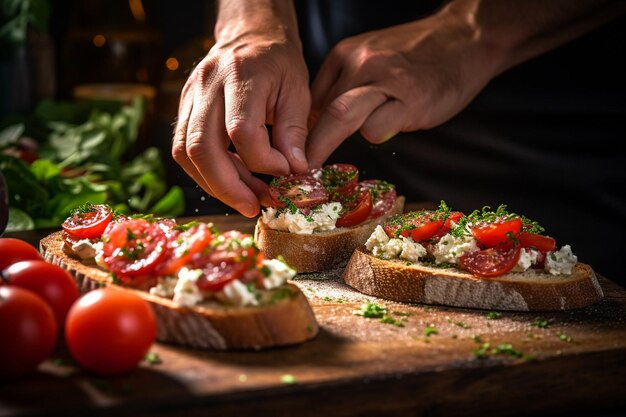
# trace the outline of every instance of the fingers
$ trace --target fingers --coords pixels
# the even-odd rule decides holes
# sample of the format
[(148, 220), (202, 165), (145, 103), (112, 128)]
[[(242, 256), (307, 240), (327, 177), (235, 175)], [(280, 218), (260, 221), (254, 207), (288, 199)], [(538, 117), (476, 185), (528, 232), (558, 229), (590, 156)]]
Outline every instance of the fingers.
[(395, 136), (398, 132), (406, 130), (404, 113), (407, 111), (405, 106), (400, 100), (390, 99), (373, 111), (360, 128), (360, 132), (365, 139), (371, 143), (378, 144), (385, 142)]
[(300, 91), (282, 91), (279, 96), (275, 113), (276, 117), (272, 131), (273, 135), (272, 144), (288, 159), (291, 172), (300, 173), (304, 173), (308, 168), (308, 164), (305, 153), (305, 144), (308, 132), (307, 125), (307, 119), (310, 108), (310, 96), (307, 88), (301, 88)]
[(265, 126), (266, 118), (266, 111), (269, 92), (269, 88), (266, 83), (256, 82), (254, 79), (227, 81), (224, 87), (225, 119), (225, 127), (229, 138), (233, 143), (242, 160), (249, 170), (256, 172), (274, 175), (286, 175), (289, 171), (290, 165), (284, 154), (271, 146), (267, 130)]
[(310, 133), (307, 145), (307, 156), (310, 167), (318, 167), (322, 165), (333, 151), (349, 136), (358, 130), (363, 124), (371, 113), (388, 100), (383, 90), (373, 85), (365, 85), (347, 91), (336, 98), (328, 105), (320, 115), (316, 125)]

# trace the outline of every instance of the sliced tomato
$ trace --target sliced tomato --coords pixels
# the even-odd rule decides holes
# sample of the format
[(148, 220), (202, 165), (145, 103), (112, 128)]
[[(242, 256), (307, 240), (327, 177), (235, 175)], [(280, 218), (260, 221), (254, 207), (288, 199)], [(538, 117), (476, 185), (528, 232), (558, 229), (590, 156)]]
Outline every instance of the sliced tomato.
[(528, 248), (533, 248), (543, 253), (554, 251), (556, 247), (556, 240), (548, 236), (540, 235), (535, 233), (527, 232), (521, 232), (519, 236), (519, 242), (521, 247)]
[(143, 219), (130, 219), (115, 223), (111, 223), (103, 235), (104, 246), (103, 244), (104, 259), (110, 270), (120, 277), (150, 275), (167, 257), (167, 238), (164, 231), (156, 224)]
[(169, 240), (168, 246), (170, 255), (169, 259), (156, 271), (158, 275), (176, 275), (181, 268), (189, 263), (193, 257), (199, 254), (209, 246), (214, 237), (213, 233), (208, 225), (204, 223), (199, 223), (189, 229), (178, 234), (174, 238)]
[(490, 248), (480, 251), (468, 252), (460, 257), (459, 262), (462, 267), (473, 274), (483, 277), (492, 277), (505, 274), (512, 270), (519, 260), (521, 252), (521, 248), (517, 246), (508, 249)]
[(111, 208), (105, 205), (98, 205), (88, 204), (82, 209), (78, 209), (69, 217), (63, 222), (62, 227), (65, 232), (70, 236), (80, 239), (92, 239), (100, 237), (112, 219), (113, 214)]
[(351, 227), (360, 224), (369, 218), (372, 208), (372, 200), (371, 193), (366, 190), (360, 192), (355, 202), (352, 206), (347, 208), (347, 211), (338, 218), (336, 222), (336, 227)]
[(395, 217), (384, 225), (383, 228), (389, 237), (397, 237), (397, 235), (407, 237), (411, 237), (414, 241), (419, 242), (430, 239), (441, 230), (444, 220), (437, 218), (435, 211), (425, 210), (416, 212), (408, 213), (404, 215)]
[(389, 212), (395, 204), (397, 196), (397, 194), (393, 185), (385, 181), (379, 180), (367, 180), (359, 182), (358, 190), (369, 190), (372, 195), (372, 210), (369, 216), (370, 219), (377, 218)]
[(280, 208), (284, 208), (286, 205), (284, 201), (285, 199), (289, 200), (299, 208), (315, 206), (326, 202), (328, 198), (328, 194), (321, 181), (317, 180), (312, 175), (298, 174), (279, 178), (271, 182), (269, 189), (270, 195), (274, 207)]
[(359, 174), (358, 170), (354, 165), (341, 163), (324, 166), (321, 170), (321, 181), (328, 192), (335, 199), (339, 199), (343, 196), (351, 196), (356, 189), (358, 182)]
[(457, 224), (464, 215), (462, 212), (451, 212), (446, 219), (441, 228), (433, 237), (440, 238), (447, 234), (451, 231), (453, 223)]
[(487, 248), (491, 248), (499, 246), (506, 246), (513, 240), (518, 238), (522, 229), (522, 218), (514, 218), (507, 220), (498, 220), (494, 222), (487, 223), (483, 223), (473, 226), (471, 230), (474, 238)]
[(218, 265), (209, 264), (202, 269), (203, 273), (201, 277), (196, 282), (196, 284), (201, 291), (215, 292), (220, 291), (231, 282), (243, 276), (246, 271), (249, 270), (249, 265), (242, 263), (222, 263)]

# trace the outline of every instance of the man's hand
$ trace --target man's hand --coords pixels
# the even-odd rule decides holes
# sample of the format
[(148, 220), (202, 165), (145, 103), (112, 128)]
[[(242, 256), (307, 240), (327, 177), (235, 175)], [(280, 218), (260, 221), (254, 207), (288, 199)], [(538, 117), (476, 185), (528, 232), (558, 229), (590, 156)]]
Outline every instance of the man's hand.
[[(183, 168), (206, 192), (251, 218), (259, 212), (260, 204), (266, 204), (270, 201), (266, 184), (252, 175), (252, 172), (275, 175), (306, 171), (308, 167), (304, 151), (310, 102), (307, 70), (303, 58), (293, 11), (287, 6), (281, 16), (275, 16), (273, 11), (266, 8), (265, 0), (247, 2), (241, 7), (234, 7), (232, 2), (224, 2), (216, 30), (216, 44), (193, 71), (182, 92), (172, 151), (173, 157)], [(272, 138), (268, 134), (266, 124), (272, 124)], [(227, 150), (232, 143), (236, 152)]]

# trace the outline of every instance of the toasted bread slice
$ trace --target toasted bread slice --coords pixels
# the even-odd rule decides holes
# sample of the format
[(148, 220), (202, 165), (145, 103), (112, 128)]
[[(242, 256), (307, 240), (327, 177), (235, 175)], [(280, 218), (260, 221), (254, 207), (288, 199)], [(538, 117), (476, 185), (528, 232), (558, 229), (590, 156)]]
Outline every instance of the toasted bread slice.
[(61, 232), (56, 232), (40, 240), (40, 251), (47, 261), (58, 265), (67, 270), (74, 276), (82, 293), (104, 285), (113, 286), (120, 290), (136, 294), (151, 304), (157, 318), (157, 340), (196, 348), (221, 350), (232, 349), (258, 349), (302, 343), (316, 336), (318, 327), (314, 314), (306, 298), (296, 285), (288, 283), (280, 288), (283, 296), (271, 304), (251, 307), (229, 307), (217, 302), (191, 307), (183, 307), (168, 299), (140, 290), (112, 284), (110, 274), (93, 263), (88, 264), (66, 253)]
[(592, 268), (588, 265), (580, 262), (576, 264), (571, 275), (552, 275), (540, 270), (528, 270), (522, 273), (511, 273), (491, 278), (482, 278), (456, 268), (448, 268), (444, 269), (417, 264), (409, 264), (402, 260), (385, 260), (377, 258), (364, 248), (359, 248), (354, 252), (343, 273), (343, 278), (347, 284), (361, 292), (382, 298), (397, 301), (483, 309), (525, 311), (553, 311), (573, 309), (588, 306), (603, 299), (603, 291)]
[(287, 263), (299, 273), (318, 272), (344, 266), (350, 257), (355, 248), (363, 245), (377, 226), (382, 224), (391, 216), (403, 212), (405, 200), (404, 196), (398, 196), (394, 205), (389, 212), (382, 216), (354, 227), (337, 228), (335, 230), (304, 235), (270, 229), (263, 221), (261, 216), (257, 221), (255, 228), (254, 238), (257, 245), (267, 257), (272, 258), (283, 257)]

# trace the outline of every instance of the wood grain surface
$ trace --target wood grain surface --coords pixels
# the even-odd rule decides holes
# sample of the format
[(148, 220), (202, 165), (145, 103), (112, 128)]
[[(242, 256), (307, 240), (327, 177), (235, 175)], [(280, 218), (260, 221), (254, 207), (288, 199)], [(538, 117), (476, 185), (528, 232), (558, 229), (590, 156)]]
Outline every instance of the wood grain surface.
[[(215, 352), (189, 349), (158, 343), (151, 350), (161, 363), (142, 363), (138, 369), (126, 375), (106, 378), (88, 373), (76, 367), (62, 343), (36, 375), (19, 380), (3, 381), (0, 385), (0, 415), (132, 415), (307, 416), (311, 415), (352, 416), (558, 415), (586, 413), (620, 415), (626, 411), (626, 290), (600, 276), (600, 281), (606, 296), (600, 303), (583, 309), (554, 313), (492, 313), (485, 311), (388, 302), (360, 294), (344, 284), (339, 269), (326, 274), (312, 274), (299, 277), (294, 281), (309, 298), (321, 328), (318, 338), (302, 345), (259, 352)], [(251, 232), (255, 221), (232, 215), (227, 217), (209, 217), (221, 231), (231, 228)], [(387, 307), (387, 322), (355, 315), (361, 305), (372, 302)]]

